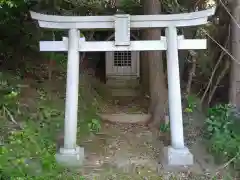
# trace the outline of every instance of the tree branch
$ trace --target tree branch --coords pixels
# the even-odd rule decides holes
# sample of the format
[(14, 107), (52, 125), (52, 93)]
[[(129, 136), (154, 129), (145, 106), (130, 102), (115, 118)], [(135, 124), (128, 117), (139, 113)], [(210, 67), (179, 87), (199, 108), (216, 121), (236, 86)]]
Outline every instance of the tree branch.
[(193, 79), (194, 75), (195, 76), (197, 61), (196, 56), (196, 52), (191, 50), (190, 53), (192, 57), (192, 67), (189, 73), (188, 84), (187, 82), (186, 92), (186, 96), (189, 96), (191, 91), (191, 87)]
[[(209, 91), (211, 85), (216, 72), (225, 54), (225, 51), (221, 51), (221, 53), (215, 66), (211, 75), (210, 79), (206, 88), (200, 102), (202, 104), (206, 96), (208, 91)], [(228, 36), (225, 43), (224, 47), (225, 49), (228, 45), (228, 44), (230, 37), (230, 27), (229, 29)]]
[(208, 106), (212, 100), (213, 96), (214, 95), (217, 88), (223, 78), (226, 74), (230, 66), (230, 62), (228, 61), (226, 61), (224, 69), (222, 70), (218, 78), (217, 79), (215, 86), (214, 86), (212, 91), (210, 92), (208, 100)]

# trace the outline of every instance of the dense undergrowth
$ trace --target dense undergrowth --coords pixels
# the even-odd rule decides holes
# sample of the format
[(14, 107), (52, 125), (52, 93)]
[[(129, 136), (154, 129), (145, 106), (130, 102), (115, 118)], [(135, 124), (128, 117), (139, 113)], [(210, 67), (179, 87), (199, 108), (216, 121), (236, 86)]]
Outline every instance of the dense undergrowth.
[(213, 178), (209, 179), (227, 179), (231, 180), (235, 179), (239, 179), (240, 175), (240, 128), (239, 130), (240, 122), (240, 113), (236, 108), (229, 104), (219, 104), (207, 109), (203, 110), (203, 106), (200, 111), (201, 106), (199, 102), (200, 102), (196, 96), (188, 96), (187, 101), (187, 105), (184, 111), (188, 115), (192, 116), (192, 113), (199, 111), (207, 118), (204, 121), (202, 130), (205, 144), (207, 149), (213, 156), (216, 163), (219, 167), (214, 174)]
[[(77, 179), (81, 178), (81, 174), (75, 174), (64, 169), (56, 164), (54, 156), (56, 152), (56, 136), (62, 131), (64, 122), (64, 94), (54, 93), (46, 87), (42, 88), (41, 85), (33, 90), (36, 91), (34, 96), (27, 92), (27, 96), (23, 97), (24, 91), (29, 88), (23, 86), (21, 81), (15, 77), (10, 76), (6, 74), (1, 73), (0, 82), (0, 121), (1, 125), (0, 134), (1, 139), (0, 140), (0, 173), (1, 179), (15, 179), (13, 180), (22, 179), (45, 179)], [(82, 77), (79, 96), (79, 120), (78, 139), (82, 138), (90, 132), (97, 132), (101, 127), (96, 112), (100, 106), (98, 96), (93, 96), (94, 92), (91, 90), (84, 77)], [(27, 104), (28, 98), (35, 102)], [(53, 87), (55, 85), (51, 83)]]
[(206, 123), (206, 137), (208, 145), (209, 151), (214, 155), (217, 162), (220, 163), (226, 163), (226, 166), (232, 165), (232, 166), (236, 172), (240, 172), (240, 128), (239, 130), (240, 124), (240, 115), (235, 109), (235, 108), (227, 104), (228, 105), (218, 105), (214, 107), (209, 109), (208, 113), (208, 117), (205, 123)]

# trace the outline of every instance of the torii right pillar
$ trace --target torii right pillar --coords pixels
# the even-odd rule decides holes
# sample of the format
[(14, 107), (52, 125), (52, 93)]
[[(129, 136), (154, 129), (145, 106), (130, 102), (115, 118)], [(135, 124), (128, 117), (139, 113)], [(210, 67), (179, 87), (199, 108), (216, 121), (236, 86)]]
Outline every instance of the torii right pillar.
[(180, 82), (179, 64), (178, 55), (178, 49), (179, 49), (178, 45), (177, 28), (174, 26), (170, 26), (166, 28), (167, 52), (167, 61), (168, 83), (168, 88), (169, 110), (170, 119), (171, 139), (171, 146), (164, 148), (164, 163), (169, 166), (186, 166), (194, 164), (194, 159), (188, 148), (184, 144), (183, 122), (182, 113), (181, 97)]

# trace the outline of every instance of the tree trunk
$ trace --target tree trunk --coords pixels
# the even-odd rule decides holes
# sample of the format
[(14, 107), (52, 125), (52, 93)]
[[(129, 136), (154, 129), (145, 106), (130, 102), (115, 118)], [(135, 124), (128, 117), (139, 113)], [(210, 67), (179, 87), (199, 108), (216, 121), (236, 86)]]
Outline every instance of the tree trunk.
[[(232, 20), (231, 25), (232, 32), (231, 33), (232, 44), (231, 50), (232, 48), (232, 54), (238, 62), (232, 61), (231, 68), (231, 74), (229, 96), (230, 102), (233, 106), (234, 104), (240, 111), (240, 64), (239, 66), (240, 62), (240, 30), (238, 26), (234, 20)], [(237, 21), (238, 24), (240, 24), (240, 0), (234, 0), (236, 1), (232, 1), (232, 14)]]
[[(164, 123), (165, 113), (166, 113), (167, 97), (167, 90), (165, 81), (165, 77), (163, 68), (163, 64), (162, 55), (160, 51), (151, 51), (146, 53), (145, 60), (149, 62), (149, 78), (150, 92), (151, 102), (150, 109), (150, 113), (152, 113), (152, 121), (154, 126), (158, 125), (161, 123), (161, 119)], [(159, 0), (142, 0), (142, 4), (144, 8), (144, 14), (159, 14), (161, 11), (161, 5)], [(160, 40), (161, 33), (161, 29), (153, 28), (155, 29), (149, 29), (145, 30), (144, 35), (145, 35), (144, 39), (151, 40)]]
[[(140, 62), (140, 69), (141, 75), (140, 73), (141, 80), (141, 84), (142, 90), (144, 93), (145, 94), (149, 95), (150, 93), (149, 88), (150, 90), (149, 85), (150, 87), (149, 78), (149, 68), (148, 53), (145, 51), (141, 51), (143, 52), (140, 52), (141, 61)], [(146, 37), (146, 31), (143, 31), (141, 34), (141, 39), (147, 38)]]

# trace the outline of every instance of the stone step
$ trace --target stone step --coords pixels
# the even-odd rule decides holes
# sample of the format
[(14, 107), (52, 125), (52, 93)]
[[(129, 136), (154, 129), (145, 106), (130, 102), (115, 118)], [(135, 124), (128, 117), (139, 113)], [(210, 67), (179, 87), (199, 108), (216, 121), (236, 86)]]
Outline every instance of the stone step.
[(119, 78), (120, 77), (116, 78), (108, 78), (106, 83), (109, 87), (118, 88), (138, 88), (139, 86), (139, 79), (135, 78), (123, 78), (125, 77)]
[(127, 97), (125, 96), (132, 97), (138, 96), (140, 95), (140, 91), (136, 89), (132, 88), (110, 88), (110, 89), (112, 96), (119, 97)]
[(118, 113), (114, 114), (100, 113), (99, 115), (103, 121), (108, 121), (116, 123), (138, 124), (145, 124), (151, 117), (151, 115), (150, 114), (140, 113), (133, 113), (135, 114), (127, 113)]

